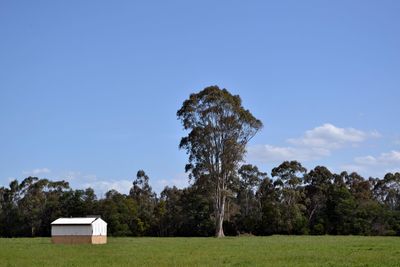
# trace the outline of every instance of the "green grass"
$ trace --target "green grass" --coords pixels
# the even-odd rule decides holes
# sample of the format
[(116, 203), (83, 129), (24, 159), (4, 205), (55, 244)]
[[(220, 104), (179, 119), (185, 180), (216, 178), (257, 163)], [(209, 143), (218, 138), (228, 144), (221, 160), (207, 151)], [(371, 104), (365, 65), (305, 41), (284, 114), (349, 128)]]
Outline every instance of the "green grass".
[(274, 236), (270, 237), (244, 237), (217, 239), (213, 238), (109, 238), (107, 245), (52, 245), (49, 238), (36, 238), (0, 239), (0, 266), (400, 266), (400, 239), (395, 237), (362, 237), (352, 236), (348, 237), (340, 236)]

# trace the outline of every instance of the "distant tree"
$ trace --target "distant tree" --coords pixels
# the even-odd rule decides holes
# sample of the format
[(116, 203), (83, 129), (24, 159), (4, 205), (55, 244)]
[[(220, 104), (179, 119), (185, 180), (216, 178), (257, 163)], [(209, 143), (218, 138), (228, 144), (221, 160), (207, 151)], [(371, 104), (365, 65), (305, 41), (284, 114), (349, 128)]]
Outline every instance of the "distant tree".
[(181, 201), (183, 193), (183, 190), (179, 189), (174, 186), (171, 188), (167, 186), (161, 193), (160, 202), (165, 204), (163, 204), (165, 211), (161, 218), (160, 222), (161, 226), (160, 227), (160, 231), (162, 236), (176, 236), (178, 233), (180, 228), (182, 227), (183, 221), (182, 205)]
[(326, 214), (326, 205), (328, 194), (329, 187), (334, 178), (333, 174), (324, 166), (318, 166), (305, 175), (305, 183), (307, 184), (305, 188), (306, 200), (307, 213), (309, 225), (310, 229), (313, 234), (326, 234), (326, 225), (327, 221)]
[(63, 194), (60, 199), (60, 207), (62, 211), (62, 216), (67, 217), (84, 217), (88, 215), (86, 209), (85, 200), (84, 202), (85, 191), (81, 189), (75, 189), (77, 190), (70, 189)]
[(335, 182), (329, 186), (327, 193), (326, 202), (326, 231), (328, 234), (341, 235), (346, 235), (354, 233), (354, 215), (357, 209), (357, 204), (354, 197), (344, 183), (337, 183)]
[(245, 199), (244, 208), (244, 215), (248, 215), (249, 214), (250, 206), (250, 199), (255, 192), (254, 191), (259, 185), (261, 181), (267, 177), (267, 174), (259, 171), (257, 166), (254, 166), (250, 164), (246, 164), (241, 166), (238, 172), (240, 177), (240, 192), (244, 192), (243, 193)]
[(387, 173), (382, 180), (377, 181), (373, 190), (377, 200), (388, 207), (389, 209), (394, 210), (400, 210), (400, 173)]
[(60, 206), (60, 200), (65, 192), (70, 188), (68, 182), (62, 181), (49, 181), (47, 188), (45, 192), (46, 196), (46, 200), (44, 206), (41, 216), (41, 221), (42, 223), (38, 234), (41, 236), (50, 236), (51, 232), (51, 222), (58, 218), (63, 216), (63, 212)]
[(97, 210), (97, 198), (95, 193), (93, 189), (91, 188), (87, 188), (84, 192), (83, 199), (86, 212), (87, 215), (95, 215)]
[(185, 100), (180, 110), (178, 110), (177, 115), (182, 122), (184, 129), (189, 131), (188, 135), (182, 138), (180, 144), (180, 148), (185, 149), (189, 155), (189, 163), (186, 167), (186, 171), (191, 171), (191, 177), (197, 180), (201, 180), (206, 181), (213, 196), (216, 227), (215, 235), (218, 237), (224, 237), (223, 225), (225, 210), (225, 204), (227, 196), (231, 193), (232, 180), (236, 179), (236, 174), (239, 163), (241, 162), (245, 153), (245, 148), (248, 141), (262, 128), (262, 123), (257, 119), (247, 110), (242, 107), (240, 96), (230, 94), (226, 89), (221, 89), (216, 86), (211, 86), (206, 88), (198, 93), (190, 95), (189, 99)]
[(46, 179), (40, 179), (36, 177), (27, 177), (20, 183), (16, 180), (12, 181), (9, 188), (0, 187), (0, 236), (12, 237), (17, 236), (48, 236), (50, 233), (50, 223), (52, 219), (61, 214), (59, 197), (64, 193), (63, 190), (68, 187), (68, 183), (61, 181), (52, 182)]
[(274, 182), (270, 178), (266, 177), (266, 178), (262, 180), (256, 195), (259, 202), (260, 203), (261, 217), (259, 224), (257, 233), (260, 235), (270, 235), (279, 233), (279, 226), (282, 224), (281, 219), (281, 211), (279, 207), (280, 203), (279, 196), (279, 190)]
[(137, 212), (138, 208), (136, 202), (132, 198), (120, 193), (115, 190), (111, 190), (106, 193), (105, 199), (101, 199), (99, 205), (99, 210), (101, 215), (108, 224), (108, 230), (110, 235), (117, 236), (126, 236), (139, 235), (138, 231), (141, 231), (142, 229), (137, 230), (137, 224), (138, 216)]
[[(272, 170), (273, 180), (255, 166), (247, 164), (243, 165), (234, 173), (235, 177), (230, 179), (228, 189), (233, 192), (226, 195), (224, 228), (226, 235), (236, 235), (240, 233), (249, 233), (259, 235), (287, 234), (380, 235), (400, 235), (400, 173), (387, 173), (383, 179), (375, 178), (364, 179), (360, 174), (343, 172), (339, 174), (331, 173), (325, 166), (318, 166), (307, 173), (300, 163), (295, 161), (287, 161)], [(149, 178), (144, 171), (138, 171), (129, 195), (122, 194), (113, 189), (106, 193), (105, 198), (97, 199), (93, 189), (71, 189), (67, 181), (52, 181), (35, 177), (27, 177), (20, 182), (13, 180), (8, 187), (0, 187), (0, 237), (41, 236), (49, 236), (51, 231), (51, 222), (60, 217), (78, 217), (97, 214), (101, 215), (108, 224), (108, 233), (113, 236), (209, 236), (215, 234), (215, 200), (209, 192), (213, 192), (207, 173), (199, 176), (191, 186), (183, 189), (165, 187), (159, 199), (149, 186)]]
[(48, 186), (49, 182), (47, 179), (40, 179), (36, 177), (28, 177), (21, 182), (20, 187), (20, 199), (18, 203), (20, 213), (25, 224), (21, 225), (22, 229), (22, 234), (25, 236), (36, 236), (36, 235), (40, 228), (42, 223), (42, 213), (44, 212), (46, 200), (45, 188)]
[(260, 218), (260, 213), (259, 204), (256, 198), (256, 190), (260, 184), (263, 179), (267, 178), (267, 174), (259, 171), (257, 166), (254, 166), (250, 164), (246, 164), (241, 166), (238, 172), (240, 180), (238, 192), (237, 197), (237, 201), (240, 208), (240, 212), (236, 219), (236, 223), (238, 226), (240, 232), (254, 233), (256, 230), (258, 222)]
[(149, 183), (149, 178), (143, 170), (139, 170), (137, 173), (136, 178), (133, 182), (133, 186), (130, 190), (130, 197), (137, 203), (138, 209), (138, 216), (136, 224), (136, 229), (135, 233), (141, 236), (148, 234), (156, 234), (152, 230), (153, 224), (156, 223), (154, 215), (155, 209), (157, 203), (157, 199), (156, 195), (153, 191)]
[(19, 193), (19, 184), (17, 180), (13, 180), (9, 185), (9, 188), (4, 188), (0, 189), (2, 205), (1, 203), (2, 210), (0, 220), (0, 232), (1, 236), (6, 237), (11, 237), (20, 236), (20, 227), (22, 219), (21, 220), (20, 212), (18, 207)]
[(190, 187), (183, 189), (181, 199), (180, 197), (181, 217), (181, 223), (180, 227), (177, 232), (177, 236), (202, 236), (204, 237), (212, 235), (214, 228), (214, 224), (211, 217), (212, 213), (212, 209), (213, 203), (212, 199), (207, 195), (204, 188), (195, 185)]
[(280, 199), (281, 205), (280, 205), (282, 220), (282, 225), (279, 227), (283, 234), (300, 234), (305, 232), (307, 221), (304, 215), (306, 208), (304, 204), (303, 206), (304, 191), (301, 187), (303, 183), (303, 177), (307, 171), (298, 161), (286, 161), (277, 167), (272, 169), (272, 177), (277, 178), (276, 184), (279, 185), (280, 193)]

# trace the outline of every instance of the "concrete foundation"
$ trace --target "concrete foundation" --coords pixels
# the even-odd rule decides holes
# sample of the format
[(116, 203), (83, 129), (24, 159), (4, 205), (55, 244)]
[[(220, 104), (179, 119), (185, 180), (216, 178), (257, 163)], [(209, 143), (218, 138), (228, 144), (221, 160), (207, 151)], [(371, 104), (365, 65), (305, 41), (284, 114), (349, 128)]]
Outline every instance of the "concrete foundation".
[(107, 236), (91, 236), (71, 235), (66, 235), (64, 236), (52, 236), (52, 243), (55, 244), (106, 244), (107, 242)]
[(91, 243), (94, 244), (106, 244), (107, 242), (107, 236), (92, 236), (91, 239)]

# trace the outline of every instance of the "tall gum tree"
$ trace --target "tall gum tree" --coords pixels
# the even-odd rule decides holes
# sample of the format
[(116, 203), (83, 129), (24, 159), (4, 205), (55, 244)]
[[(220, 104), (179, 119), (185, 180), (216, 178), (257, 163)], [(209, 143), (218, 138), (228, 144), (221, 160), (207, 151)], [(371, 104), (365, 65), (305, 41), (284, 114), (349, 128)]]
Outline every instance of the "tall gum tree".
[(234, 181), (237, 177), (238, 166), (246, 152), (246, 146), (249, 141), (262, 127), (262, 122), (254, 117), (250, 112), (242, 107), (241, 98), (237, 95), (233, 95), (225, 89), (221, 89), (217, 86), (210, 86), (197, 93), (190, 95), (189, 99), (184, 101), (182, 107), (178, 110), (177, 115), (178, 119), (182, 122), (184, 129), (188, 131), (188, 135), (182, 138), (180, 144), (180, 149), (185, 149), (189, 157), (189, 162), (186, 166), (186, 171), (190, 173), (190, 178), (208, 187), (213, 198), (216, 228), (215, 236), (220, 237), (224, 237), (223, 224), (224, 218), (226, 197), (230, 194)]

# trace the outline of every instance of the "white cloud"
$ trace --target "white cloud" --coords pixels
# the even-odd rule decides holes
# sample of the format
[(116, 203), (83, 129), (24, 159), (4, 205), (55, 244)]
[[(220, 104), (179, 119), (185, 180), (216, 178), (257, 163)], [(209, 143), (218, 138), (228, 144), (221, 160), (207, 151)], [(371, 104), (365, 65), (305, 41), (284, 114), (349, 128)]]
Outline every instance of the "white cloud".
[(400, 138), (398, 138), (394, 140), (394, 144), (396, 145), (400, 145)]
[(80, 187), (83, 189), (85, 189), (89, 187), (93, 189), (98, 197), (104, 197), (105, 193), (113, 189), (119, 192), (119, 193), (128, 194), (132, 185), (132, 181), (128, 180), (94, 180), (94, 181), (82, 183)]
[(367, 168), (364, 166), (363, 166), (356, 164), (344, 164), (346, 165), (342, 165), (340, 169), (337, 170), (338, 173), (344, 171), (344, 170), (348, 172), (348, 173), (355, 172), (359, 173), (360, 174), (365, 174), (367, 172)]
[(369, 176), (382, 176), (389, 172), (400, 172), (400, 151), (392, 150), (392, 151), (379, 154), (381, 155), (374, 156), (370, 155), (359, 157), (354, 158), (354, 163), (342, 166), (344, 170), (352, 171), (356, 171), (362, 174)]
[(77, 171), (69, 171), (61, 175), (62, 178), (67, 180), (69, 181), (73, 181), (81, 179), (83, 175), (82, 174), (81, 172)]
[(157, 180), (157, 181), (154, 187), (155, 192), (160, 193), (165, 187), (166, 186), (173, 187), (171, 186), (176, 186), (176, 187), (181, 189), (186, 187), (189, 186), (189, 179), (187, 174), (185, 173), (178, 173), (180, 174), (176, 174), (172, 179), (165, 179)]
[(358, 157), (353, 160), (358, 164), (374, 166), (372, 165), (390, 165), (395, 164), (400, 165), (400, 151), (399, 151), (394, 150), (386, 153), (381, 153), (379, 156), (375, 157), (370, 155), (362, 157)]
[(352, 128), (340, 128), (328, 123), (307, 131), (301, 137), (288, 139), (285, 141), (291, 145), (287, 146), (260, 145), (250, 146), (248, 149), (248, 154), (247, 159), (251, 161), (266, 162), (278, 162), (286, 160), (292, 160), (307, 161), (319, 159), (331, 155), (332, 151), (347, 146), (355, 146), (363, 142), (369, 138), (376, 138), (382, 136), (376, 131), (374, 131), (369, 133)]
[(51, 173), (51, 170), (47, 168), (39, 168), (29, 171), (23, 171), (22, 173), (23, 175), (36, 176), (42, 174), (46, 174)]
[(13, 177), (7, 177), (8, 184), (9, 183), (10, 183), (15, 180), (17, 180), (17, 178)]
[(383, 135), (376, 130), (373, 130), (375, 131), (370, 132), (370, 136), (374, 138), (381, 138), (382, 136)]
[[(305, 133), (302, 137), (298, 138), (288, 139), (287, 141), (293, 145), (309, 147), (318, 147), (328, 149), (336, 149), (341, 147), (347, 143), (359, 143), (364, 141), (368, 136), (368, 134), (362, 131), (352, 128), (340, 128), (328, 123), (323, 125), (307, 131)], [(374, 133), (375, 137), (377, 134), (375, 131)]]
[(328, 156), (331, 152), (329, 150), (322, 148), (315, 148), (293, 147), (283, 147), (268, 145), (256, 145), (248, 148), (248, 158), (250, 161), (253, 160), (264, 162), (277, 162), (289, 160), (307, 161), (317, 159), (324, 156)]
[[(85, 189), (89, 187), (93, 189), (98, 197), (101, 198), (105, 196), (105, 193), (112, 189), (124, 194), (128, 194), (132, 186), (133, 180), (121, 179), (109, 179), (101, 178), (94, 174), (85, 174), (79, 171), (69, 171), (59, 177), (69, 182), (71, 187), (75, 189)], [(178, 173), (170, 179), (154, 179), (150, 178), (150, 184), (153, 188), (153, 192), (154, 190), (158, 195), (167, 185), (171, 187), (175, 186), (178, 188), (183, 188), (188, 186), (189, 182), (188, 177), (186, 173)]]
[[(119, 180), (113, 179), (100, 179), (93, 175), (84, 175), (79, 179), (80, 183), (77, 188), (85, 189), (89, 187), (93, 188), (96, 193), (98, 197), (104, 197), (106, 192), (112, 189), (124, 194), (128, 194), (132, 186), (133, 180), (129, 180), (123, 179)], [(189, 186), (188, 178), (187, 174), (183, 173), (179, 173), (174, 177), (170, 179), (164, 179), (156, 180), (150, 179), (150, 184), (153, 188), (153, 191), (159, 195), (166, 185), (170, 187), (175, 186), (178, 188), (183, 188)]]
[(86, 174), (79, 171), (68, 171), (58, 177), (69, 182), (71, 187), (75, 189), (81, 189), (92, 188), (95, 192), (98, 197), (104, 197), (106, 192), (112, 189), (116, 190), (121, 193), (128, 194), (130, 189), (132, 186), (132, 180), (120, 179), (110, 179), (100, 178), (94, 174)]

